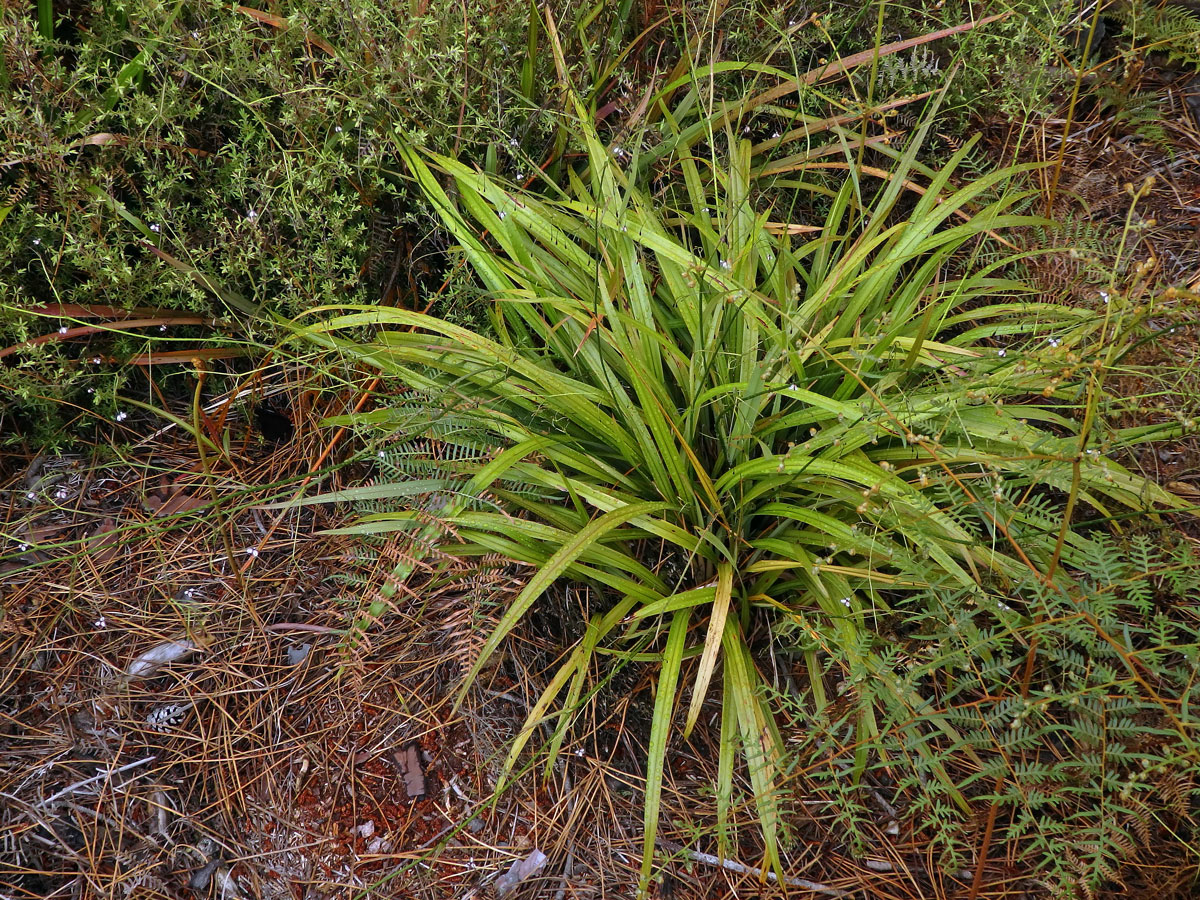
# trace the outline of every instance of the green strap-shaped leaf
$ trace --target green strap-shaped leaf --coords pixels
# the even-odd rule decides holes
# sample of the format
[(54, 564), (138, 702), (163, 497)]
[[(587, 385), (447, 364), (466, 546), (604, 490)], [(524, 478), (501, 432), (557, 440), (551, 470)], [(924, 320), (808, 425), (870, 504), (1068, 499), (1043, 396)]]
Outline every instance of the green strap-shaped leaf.
[(637, 517), (662, 510), (666, 504), (648, 501), (626, 505), (598, 517), (560, 547), (531, 579), (515, 599), (485, 643), (473, 668), (464, 682), (470, 684), (494, 651), (537, 599), (585, 552), (609, 532)]
[(680, 610), (674, 615), (663, 654), (649, 740), (644, 811), (644, 836), (642, 865), (639, 886), (639, 896), (646, 896), (652, 868), (660, 807), (663, 772), (667, 741), (672, 725), (679, 673), (690, 614), (688, 610)]
[(684, 738), (690, 734), (696, 723), (708, 690), (709, 684), (715, 668), (718, 654), (724, 633), (725, 623), (731, 603), (733, 582), (733, 565), (727, 562), (720, 562), (717, 567), (718, 577), (708, 630), (684, 729)]

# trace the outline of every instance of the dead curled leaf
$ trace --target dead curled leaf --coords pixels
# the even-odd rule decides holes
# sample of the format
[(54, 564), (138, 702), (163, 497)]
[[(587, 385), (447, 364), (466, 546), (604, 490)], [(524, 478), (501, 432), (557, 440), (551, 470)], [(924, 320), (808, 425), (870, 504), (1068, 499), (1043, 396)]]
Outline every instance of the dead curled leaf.
[(120, 548), (121, 540), (116, 521), (110, 517), (102, 521), (96, 531), (87, 537), (84, 547), (95, 565), (102, 565), (114, 558)]
[(125, 676), (128, 680), (151, 677), (164, 665), (186, 659), (199, 649), (194, 641), (185, 639), (168, 641), (156, 645), (135, 658), (126, 669)]
[(165, 500), (153, 495), (146, 498), (144, 504), (150, 511), (159, 516), (165, 516), (189, 511), (203, 507), (209, 502), (206, 498), (191, 494), (184, 490), (180, 490), (168, 496)]
[(148, 492), (143, 500), (144, 507), (157, 516), (166, 516), (191, 511), (207, 505), (209, 498), (191, 492), (192, 486), (181, 481), (171, 482), (165, 476), (160, 479), (158, 489)]
[(540, 849), (534, 848), (527, 857), (514, 861), (506, 873), (497, 878), (494, 884), (495, 891), (498, 896), (504, 896), (522, 882), (536, 875), (546, 865), (547, 857)]
[(406, 793), (409, 799), (416, 799), (424, 796), (426, 792), (426, 781), (421, 762), (421, 754), (419, 745), (414, 740), (400, 750), (393, 753), (393, 758), (398, 766), (403, 780)]

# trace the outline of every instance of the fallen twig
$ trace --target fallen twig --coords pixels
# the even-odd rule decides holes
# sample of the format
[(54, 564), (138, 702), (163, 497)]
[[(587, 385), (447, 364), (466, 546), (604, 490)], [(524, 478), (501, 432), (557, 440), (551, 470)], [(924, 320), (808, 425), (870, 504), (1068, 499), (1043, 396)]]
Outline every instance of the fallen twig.
[(107, 769), (93, 776), (75, 783), (64, 788), (52, 796), (41, 801), (37, 804), (38, 808), (45, 807), (57, 800), (94, 782), (102, 780), (124, 772), (128, 770), (156, 760), (157, 753), (111, 770)]
[[(746, 865), (730, 859), (687, 849), (671, 842), (659, 841), (659, 846), (668, 851), (680, 854), (694, 861), (717, 867), (741, 874), (751, 874), (771, 882), (778, 882), (778, 877), (775, 873)], [(854, 893), (796, 877), (785, 876), (783, 881), (787, 886), (799, 888), (833, 897), (850, 897)]]

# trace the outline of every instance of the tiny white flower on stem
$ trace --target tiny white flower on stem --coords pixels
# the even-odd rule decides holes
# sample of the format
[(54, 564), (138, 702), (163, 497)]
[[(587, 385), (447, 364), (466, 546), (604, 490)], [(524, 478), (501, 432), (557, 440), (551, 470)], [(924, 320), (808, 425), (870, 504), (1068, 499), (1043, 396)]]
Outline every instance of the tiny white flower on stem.
[(252, 222), (256, 220), (258, 216), (257, 211), (253, 208), (249, 208), (246, 214), (246, 219)]
[(59, 329), (59, 334), (63, 335), (67, 334), (69, 330), (67, 326), (61, 326)]
[(252, 558), (257, 558), (259, 555), (259, 548), (253, 546), (245, 548), (245, 554)]
[(123, 422), (127, 417), (127, 413), (124, 411), (118, 411), (115, 416), (115, 420), (118, 422)]
[(157, 223), (152, 223), (148, 228), (153, 232), (158, 233), (162, 230), (160, 224)]

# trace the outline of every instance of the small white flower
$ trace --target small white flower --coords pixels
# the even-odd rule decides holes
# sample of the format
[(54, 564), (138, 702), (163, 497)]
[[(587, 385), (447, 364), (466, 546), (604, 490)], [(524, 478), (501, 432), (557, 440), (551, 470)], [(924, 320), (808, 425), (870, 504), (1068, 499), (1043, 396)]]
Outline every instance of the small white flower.
[(159, 233), (161, 231), (161, 227), (159, 223), (152, 223), (149, 227), (150, 230), (155, 233)]
[(93, 357), (92, 362), (92, 363), (97, 365), (101, 364), (102, 360), (101, 357), (96, 356), (98, 357)]
[(26, 499), (31, 502), (36, 501), (37, 499), (37, 494), (32, 491), (26, 493)]
[(191, 30), (191, 37), (194, 39), (199, 39), (200, 35), (201, 34), (197, 31), (193, 30), (192, 32)]
[(41, 244), (41, 242), (40, 238), (34, 238), (32, 242), (34, 244), (33, 245), (37, 246)]
[(64, 488), (59, 488), (55, 493), (55, 498), (61, 501), (66, 500), (69, 496), (69, 492)]
[(519, 141), (516, 137), (509, 138), (509, 146), (515, 148), (519, 146)]
[(731, 270), (731, 264), (729, 260), (721, 260), (720, 265), (722, 269), (727, 270)]
[(334, 127), (336, 128), (334, 129), (336, 133), (341, 133), (343, 129), (340, 125)]
[(246, 548), (245, 553), (252, 558), (257, 558), (259, 555), (259, 551), (257, 547), (252, 546)]
[(118, 422), (123, 422), (127, 417), (127, 413), (123, 411), (120, 411), (116, 414), (115, 419)]
[(746, 125), (743, 130), (743, 135), (745, 136), (749, 136), (751, 132), (751, 129), (749, 125)]
[(850, 608), (852, 604), (850, 597), (843, 597), (840, 602), (847, 608)]
[(772, 138), (774, 139), (778, 139), (781, 137), (781, 133), (777, 130), (772, 133)]
[(19, 548), (20, 552), (26, 552), (30, 549), (30, 545), (26, 543), (20, 543)]
[(59, 334), (63, 335), (67, 334), (69, 330), (67, 326), (61, 326), (59, 329)]
[(377, 452), (377, 457), (380, 459), (384, 459), (386, 455), (385, 451), (381, 450)]
[(159, 331), (162, 332), (166, 332), (167, 330), (167, 325), (163, 324), (162, 323), (159, 327)]
[(1049, 345), (1053, 348), (1057, 348), (1061, 343), (1059, 339), (1053, 338), (1049, 338), (1048, 341)]
[(94, 389), (90, 387), (88, 388), (87, 389), (87, 393), (90, 394), (94, 394)]
[(578, 747), (574, 752), (576, 756), (582, 758), (586, 756), (586, 750), (582, 747)]
[(1099, 295), (1102, 300), (1105, 304), (1109, 303), (1110, 299), (1110, 294), (1106, 291), (1103, 290), (1099, 291)]
[(258, 216), (257, 210), (250, 208), (246, 214), (246, 219), (252, 222), (256, 220)]
[(498, 214), (498, 218), (503, 221), (506, 217), (506, 213), (505, 211), (501, 211)]
[(1006, 356), (1007, 351), (1003, 348), (1001, 348), (998, 352), (998, 356), (1002, 358)]
[(107, 624), (104, 616), (102, 614), (94, 623), (94, 627), (98, 629), (103, 629), (107, 627)]

